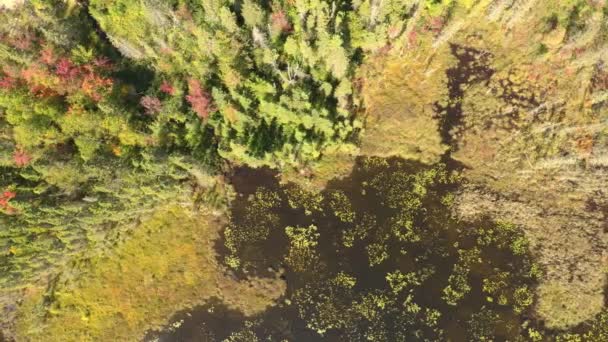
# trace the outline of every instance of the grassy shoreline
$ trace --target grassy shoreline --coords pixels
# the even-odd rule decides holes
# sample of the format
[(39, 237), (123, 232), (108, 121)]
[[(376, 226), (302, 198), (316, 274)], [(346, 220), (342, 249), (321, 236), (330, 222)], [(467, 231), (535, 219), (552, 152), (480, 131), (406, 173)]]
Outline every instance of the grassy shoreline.
[(34, 286), (27, 289), (25, 299), (19, 309), (16, 326), (17, 340), (22, 341), (132, 341), (141, 338), (146, 330), (163, 326), (174, 312), (199, 304), (211, 297), (219, 297), (231, 307), (249, 315), (262, 311), (284, 292), (284, 284), (278, 279), (256, 279), (238, 282), (227, 276), (216, 262), (213, 246), (224, 219), (205, 211), (199, 212), (176, 205), (171, 205), (159, 209), (150, 217), (142, 221), (131, 237), (105, 256), (91, 260), (86, 272), (74, 279), (62, 277), (48, 290)]

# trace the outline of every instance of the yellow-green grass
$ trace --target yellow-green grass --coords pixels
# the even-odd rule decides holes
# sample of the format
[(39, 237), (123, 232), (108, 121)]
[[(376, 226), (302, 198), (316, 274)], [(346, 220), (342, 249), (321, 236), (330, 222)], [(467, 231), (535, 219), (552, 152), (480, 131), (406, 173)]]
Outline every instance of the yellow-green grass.
[[(278, 279), (256, 279), (238, 282), (224, 275), (223, 269), (217, 264), (213, 245), (224, 220), (205, 212), (193, 212), (192, 208), (175, 205), (160, 209), (151, 217), (141, 223), (127, 240), (105, 256), (92, 260), (84, 273), (75, 278), (63, 277), (53, 292), (37, 287), (27, 289), (26, 299), (19, 309), (16, 330), (18, 341), (138, 341), (147, 329), (165, 324), (174, 312), (204, 301), (213, 296), (221, 298), (230, 306), (240, 310), (249, 315), (262, 311), (284, 292), (284, 283)], [(51, 298), (50, 306), (44, 303)]]

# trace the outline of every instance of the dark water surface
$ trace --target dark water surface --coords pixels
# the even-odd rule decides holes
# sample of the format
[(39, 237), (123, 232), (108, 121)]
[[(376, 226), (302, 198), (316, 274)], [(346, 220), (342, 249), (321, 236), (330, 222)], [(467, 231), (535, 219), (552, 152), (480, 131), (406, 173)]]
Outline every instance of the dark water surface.
[[(386, 274), (397, 269), (407, 272), (416, 270), (417, 264), (415, 257), (429, 257), (429, 263), (435, 266), (435, 274), (415, 292), (416, 303), (424, 307), (435, 308), (442, 312), (451, 312), (451, 317), (442, 317), (442, 326), (447, 341), (468, 341), (467, 321), (472, 313), (481, 311), (487, 300), (480, 290), (473, 291), (460, 302), (456, 311), (441, 299), (441, 294), (457, 257), (455, 252), (444, 245), (437, 244), (432, 253), (423, 249), (435, 245), (431, 242), (423, 243), (418, 251), (415, 247), (403, 255), (397, 250), (390, 250), (391, 258), (371, 268), (365, 249), (366, 244), (360, 244), (350, 248), (345, 248), (335, 242), (340, 240), (336, 235), (349, 227), (334, 216), (321, 213), (307, 215), (285, 205), (279, 209), (282, 219), (280, 226), (308, 226), (312, 222), (317, 226), (322, 237), (317, 247), (320, 257), (319, 273), (334, 274), (343, 271), (357, 278), (356, 290), (362, 293), (369, 293), (386, 287)], [(237, 341), (254, 341), (252, 334), (262, 341), (346, 341), (340, 332), (330, 330), (322, 336), (307, 328), (296, 306), (289, 301), (297, 290), (309, 286), (315, 286), (315, 280), (287, 268), (284, 275), (287, 285), (285, 297), (280, 299), (277, 305), (254, 317), (245, 317), (237, 311), (229, 309), (218, 300), (175, 315), (171, 320), (172, 324), (162, 332), (149, 332), (144, 341), (184, 342), (189, 341), (221, 341), (233, 334), (243, 333)], [(384, 205), (372, 200), (381, 194), (363, 193), (362, 187), (369, 179), (371, 175), (356, 169), (352, 175), (344, 179), (330, 182), (324, 193), (340, 190), (347, 194), (356, 213), (373, 212), (380, 218), (393, 215)], [(242, 194), (234, 202), (232, 210), (234, 216), (246, 209), (248, 203), (246, 198), (261, 187), (274, 190), (280, 188), (275, 174), (266, 169), (257, 170), (244, 168), (236, 171), (232, 181), (237, 191)], [(290, 245), (281, 229), (269, 236), (261, 250), (251, 250), (262, 255), (255, 263), (259, 266), (248, 273), (263, 277), (267, 273), (285, 266), (271, 263), (267, 260), (282, 260), (286, 252), (284, 247)], [(511, 339), (519, 334), (521, 325), (528, 317), (513, 314), (510, 307), (498, 308), (494, 311), (499, 313), (502, 328), (494, 332), (500, 338), (495, 341)], [(446, 236), (440, 238), (450, 240), (459, 235), (458, 229), (463, 228), (458, 222), (448, 219), (449, 215), (432, 215), (420, 218), (416, 225), (424, 227), (444, 227)], [(480, 289), (484, 278), (491, 270), (483, 263), (470, 271), (469, 284), (475, 289)], [(496, 263), (512, 264), (512, 255), (499, 252), (483, 255), (483, 259)], [(425, 169), (423, 165), (407, 161), (409, 171), (413, 173)], [(222, 241), (218, 241), (219, 260), (223, 260), (227, 252)], [(429, 208), (442, 208), (438, 197), (425, 205)], [(436, 190), (442, 193), (453, 191), (455, 184)], [(459, 239), (462, 248), (475, 242)], [(438, 251), (447, 248), (443, 256)], [(381, 227), (385, 222), (378, 222)], [(246, 274), (238, 274), (244, 278)]]

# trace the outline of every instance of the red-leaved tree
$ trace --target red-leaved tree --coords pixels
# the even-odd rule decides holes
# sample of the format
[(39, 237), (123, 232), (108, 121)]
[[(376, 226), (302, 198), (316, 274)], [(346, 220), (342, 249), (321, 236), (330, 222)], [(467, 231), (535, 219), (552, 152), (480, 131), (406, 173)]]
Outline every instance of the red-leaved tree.
[(274, 12), (271, 14), (271, 21), (273, 28), (281, 32), (288, 32), (292, 30), (291, 25), (286, 14), (283, 10), (279, 10)]
[(202, 89), (201, 85), (199, 81), (195, 79), (189, 79), (188, 84), (189, 91), (186, 99), (190, 104), (193, 110), (201, 119), (205, 119), (215, 110), (213, 106), (211, 97), (209, 93)]
[(3, 209), (6, 213), (11, 214), (15, 213), (15, 208), (10, 205), (9, 201), (15, 197), (16, 193), (12, 191), (7, 190), (0, 194), (0, 209)]
[(164, 80), (159, 89), (159, 90), (164, 93), (169, 95), (173, 95), (174, 93), (174, 89), (172, 85), (169, 82), (165, 81)]
[(22, 167), (27, 166), (30, 162), (32, 158), (25, 152), (21, 149), (19, 149), (14, 151), (13, 155), (13, 159), (15, 163), (18, 167)]

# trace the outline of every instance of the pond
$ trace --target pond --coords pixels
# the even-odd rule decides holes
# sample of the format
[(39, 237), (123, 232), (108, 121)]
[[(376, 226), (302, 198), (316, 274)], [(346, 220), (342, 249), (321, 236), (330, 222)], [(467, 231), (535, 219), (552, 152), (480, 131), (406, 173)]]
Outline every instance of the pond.
[[(432, 167), (398, 159), (361, 158), (348, 178), (332, 181), (322, 193), (311, 193), (292, 184), (280, 186), (274, 173), (268, 170), (240, 169), (235, 172), (232, 181), (239, 196), (233, 203), (231, 224), (225, 229), (222, 241), (218, 241), (219, 261), (234, 268), (237, 277), (266, 276), (283, 269), (288, 290), (275, 306), (254, 317), (245, 317), (216, 300), (174, 316), (166, 329), (160, 332), (149, 332), (145, 341), (221, 341), (228, 339), (243, 341), (264, 340), (289, 341), (402, 340), (422, 338), (459, 341), (490, 336), (498, 340), (510, 339), (521, 334), (523, 326), (530, 323), (529, 310), (535, 278), (533, 264), (526, 253), (524, 236), (512, 226), (496, 224), (490, 220), (471, 223), (460, 222), (452, 217), (449, 208), (451, 195), (458, 185), (442, 164)], [(515, 244), (524, 249), (514, 251)]]

